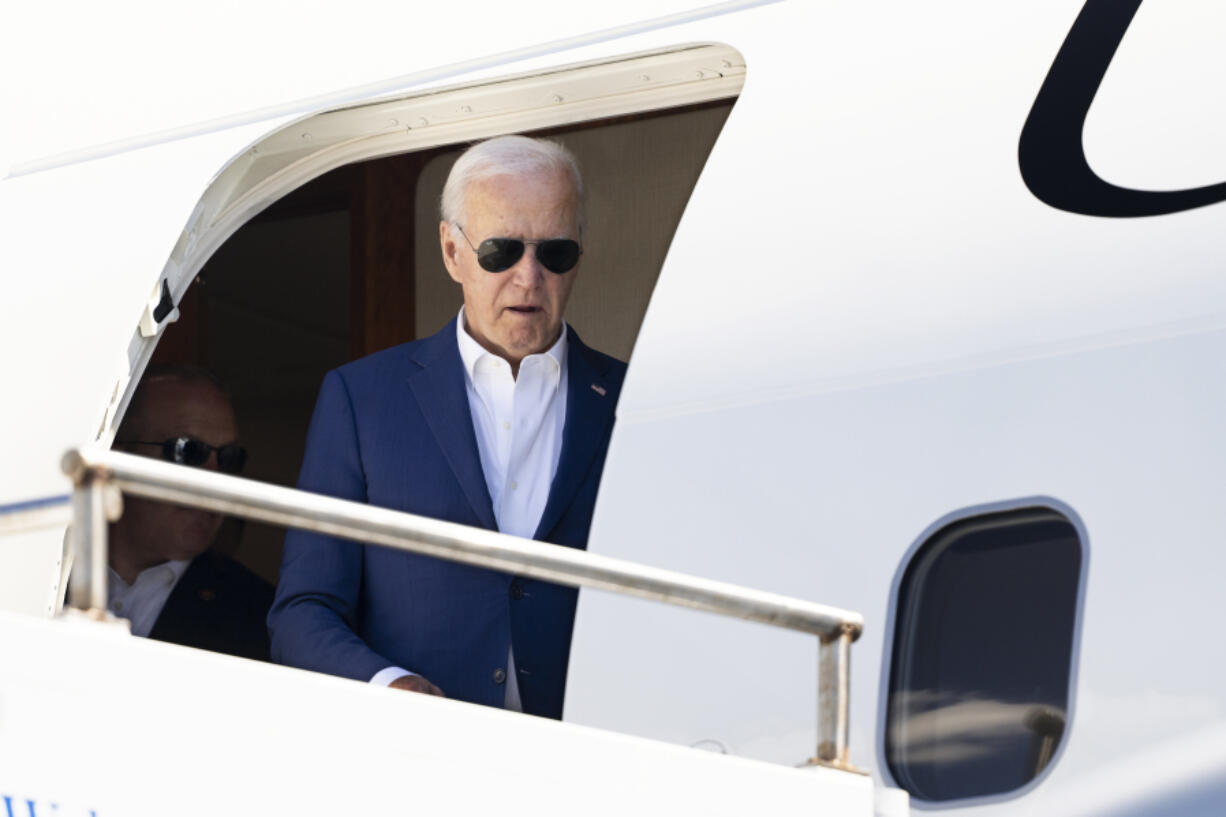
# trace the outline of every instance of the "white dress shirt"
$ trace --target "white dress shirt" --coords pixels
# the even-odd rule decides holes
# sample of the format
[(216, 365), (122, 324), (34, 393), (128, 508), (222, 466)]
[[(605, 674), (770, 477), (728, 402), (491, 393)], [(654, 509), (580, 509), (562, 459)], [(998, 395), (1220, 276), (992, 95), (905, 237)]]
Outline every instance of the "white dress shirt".
[(149, 567), (139, 573), (130, 586), (112, 569), (108, 569), (108, 606), (114, 615), (129, 619), (132, 635), (148, 637), (169, 596), (189, 565), (191, 560), (173, 560)]
[[(521, 361), (517, 377), (513, 376), (509, 362), (485, 350), (466, 330), (463, 307), (457, 322), (457, 340), (466, 375), (467, 395), (482, 468), (499, 531), (524, 538), (532, 538), (541, 519), (560, 457), (565, 419), (567, 385), (565, 323), (556, 342), (545, 352), (527, 356)], [(522, 712), (513, 653), (508, 655), (505, 707)], [(411, 672), (391, 666), (374, 675), (371, 682), (385, 685)]]

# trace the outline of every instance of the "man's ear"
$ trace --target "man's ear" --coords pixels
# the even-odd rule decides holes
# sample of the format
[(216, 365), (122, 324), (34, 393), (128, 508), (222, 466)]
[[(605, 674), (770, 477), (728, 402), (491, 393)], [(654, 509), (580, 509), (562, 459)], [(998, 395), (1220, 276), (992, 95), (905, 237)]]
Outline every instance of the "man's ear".
[(458, 244), (449, 224), (446, 220), (440, 222), (439, 230), (441, 250), (444, 264), (451, 278), (459, 284), (460, 282), (457, 253), (459, 252)]

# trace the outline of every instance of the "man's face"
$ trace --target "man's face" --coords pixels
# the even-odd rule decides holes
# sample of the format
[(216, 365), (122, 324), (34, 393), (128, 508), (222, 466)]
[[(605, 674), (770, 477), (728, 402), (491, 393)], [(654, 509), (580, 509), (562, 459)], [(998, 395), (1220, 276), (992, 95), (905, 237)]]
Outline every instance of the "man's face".
[(450, 275), (463, 289), (468, 332), (486, 349), (516, 365), (526, 356), (546, 350), (558, 339), (564, 311), (578, 267), (560, 275), (544, 268), (535, 256), (535, 245), (528, 244), (518, 263), (503, 272), (493, 273), (482, 269), (472, 248), (489, 238), (513, 238), (529, 241), (563, 238), (579, 241), (578, 206), (570, 177), (560, 170), (542, 174), (523, 176), (500, 175), (470, 184), (466, 191), (462, 234), (445, 221), (440, 224), (440, 236), (445, 264)]
[[(224, 394), (208, 383), (159, 378), (146, 384), (136, 415), (125, 420), (118, 439), (156, 442), (179, 437), (191, 437), (215, 447), (237, 442), (237, 429), (233, 410)], [(217, 514), (146, 500), (125, 497), (123, 514), (113, 529), (114, 548), (126, 548), (129, 560), (144, 566), (170, 560), (193, 558), (206, 550), (216, 535), (223, 518)], [(115, 447), (134, 454), (161, 458), (161, 448), (150, 445), (120, 445)], [(203, 467), (217, 470), (217, 454), (214, 450)]]

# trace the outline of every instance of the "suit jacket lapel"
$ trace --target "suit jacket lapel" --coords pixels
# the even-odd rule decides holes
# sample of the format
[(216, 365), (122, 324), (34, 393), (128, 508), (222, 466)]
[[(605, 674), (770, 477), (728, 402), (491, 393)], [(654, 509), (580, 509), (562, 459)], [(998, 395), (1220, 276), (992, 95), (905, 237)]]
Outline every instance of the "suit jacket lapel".
[(534, 538), (543, 540), (554, 528), (571, 502), (594, 458), (600, 449), (613, 418), (617, 395), (611, 384), (604, 379), (609, 367), (590, 351), (568, 327), (567, 373), (568, 379), (566, 413), (561, 454), (548, 499)]
[(444, 330), (422, 342), (414, 356), (415, 362), (423, 368), (410, 376), (409, 383), (426, 422), (438, 443), (464, 494), (482, 525), (490, 530), (497, 528), (487, 487), (481, 465), (467, 394), (463, 366), (456, 339), (456, 326), (454, 318)]

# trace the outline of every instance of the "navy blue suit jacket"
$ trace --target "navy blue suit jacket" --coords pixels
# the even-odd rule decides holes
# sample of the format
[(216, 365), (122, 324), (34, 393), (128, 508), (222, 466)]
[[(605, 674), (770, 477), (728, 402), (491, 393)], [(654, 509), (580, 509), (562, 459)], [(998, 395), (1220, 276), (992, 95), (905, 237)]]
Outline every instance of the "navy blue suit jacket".
[[(512, 643), (524, 712), (557, 718), (561, 715), (577, 591), (548, 583), (292, 529), (287, 536), (276, 597), (268, 618), (274, 661), (365, 681), (387, 666), (400, 666), (419, 673), (443, 689), (448, 697), (501, 707), (506, 692), (502, 677)], [(492, 530), (497, 527), (480, 462), (454, 320), (436, 335), (383, 351), (327, 373), (311, 422), (299, 485), (301, 489)], [(535, 539), (584, 549), (626, 365), (587, 347), (568, 329), (568, 394), (561, 455)]]
[(269, 661), (269, 641), (264, 622), (273, 598), (273, 587), (236, 561), (216, 551), (210, 550), (194, 558), (170, 594), (149, 634), (149, 638), (256, 660)]

